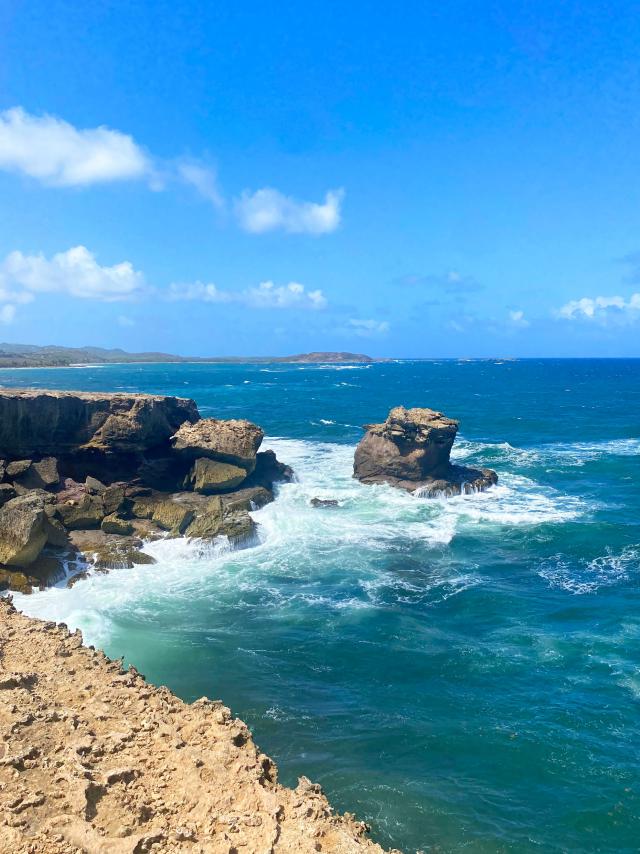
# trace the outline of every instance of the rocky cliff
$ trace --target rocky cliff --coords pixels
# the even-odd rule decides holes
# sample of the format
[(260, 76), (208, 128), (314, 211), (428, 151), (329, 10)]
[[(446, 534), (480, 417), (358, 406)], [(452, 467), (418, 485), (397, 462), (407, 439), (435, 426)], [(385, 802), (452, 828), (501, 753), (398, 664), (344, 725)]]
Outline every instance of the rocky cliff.
[(428, 496), (457, 494), (483, 490), (497, 482), (497, 474), (489, 469), (476, 469), (453, 465), (450, 461), (451, 450), (458, 431), (458, 422), (434, 410), (423, 408), (406, 409), (400, 406), (391, 410), (385, 422), (366, 426), (366, 433), (356, 449), (354, 463), (354, 476), (364, 483), (388, 483), (415, 493)]
[(214, 537), (223, 535), (238, 543), (250, 541), (255, 526), (249, 512), (273, 499), (271, 489), (275, 481), (290, 479), (292, 471), (276, 459), (272, 451), (259, 452), (264, 431), (247, 420), (202, 419), (193, 400), (162, 396), (0, 389), (0, 587), (28, 592), (33, 587), (61, 580), (66, 568), (91, 564), (102, 569), (150, 561), (141, 550), (143, 540), (160, 536)]
[(0, 784), (0, 852), (8, 854), (142, 854), (146, 852), (217, 854), (271, 852), (275, 854), (358, 854), (382, 854), (382, 849), (367, 838), (365, 825), (349, 815), (335, 815), (319, 786), (302, 777), (294, 790), (278, 784), (276, 765), (256, 748), (248, 728), (220, 702), (204, 698), (188, 706), (165, 689), (152, 687), (133, 669), (126, 670), (100, 652), (83, 647), (80, 633), (71, 634), (64, 626), (32, 620), (17, 612), (8, 600), (0, 599)]

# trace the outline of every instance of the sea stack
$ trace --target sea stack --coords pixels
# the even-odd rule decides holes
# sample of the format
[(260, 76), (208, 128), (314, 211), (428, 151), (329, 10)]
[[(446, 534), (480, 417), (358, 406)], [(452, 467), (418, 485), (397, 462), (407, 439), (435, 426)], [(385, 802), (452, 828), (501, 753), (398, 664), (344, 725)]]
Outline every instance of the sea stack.
[(386, 483), (426, 497), (447, 496), (482, 491), (497, 482), (497, 473), (490, 469), (477, 469), (454, 465), (450, 461), (450, 454), (459, 426), (458, 421), (447, 417), (440, 412), (426, 408), (407, 408), (399, 406), (392, 409), (384, 423), (365, 425), (366, 432), (355, 452), (354, 477), (366, 484)]

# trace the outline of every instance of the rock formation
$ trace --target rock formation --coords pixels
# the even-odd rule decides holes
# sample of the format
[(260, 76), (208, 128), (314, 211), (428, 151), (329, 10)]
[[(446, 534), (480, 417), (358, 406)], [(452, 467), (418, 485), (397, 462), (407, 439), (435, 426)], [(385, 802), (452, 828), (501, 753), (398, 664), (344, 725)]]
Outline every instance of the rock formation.
[(385, 422), (366, 426), (366, 433), (356, 449), (354, 464), (354, 477), (365, 483), (388, 483), (414, 493), (428, 496), (461, 494), (484, 490), (497, 482), (497, 474), (489, 469), (476, 469), (450, 464), (450, 454), (458, 429), (458, 422), (434, 410), (417, 408), (409, 409), (400, 406), (391, 410)]
[(256, 425), (246, 420), (222, 420), (210, 418), (200, 420), (194, 423), (184, 422), (172, 438), (173, 449), (193, 459), (206, 458), (242, 467), (250, 474), (256, 466), (256, 454), (264, 436), (263, 431)]
[(0, 589), (27, 589), (64, 578), (63, 564), (90, 565), (101, 569), (143, 562), (142, 541), (159, 536), (215, 537), (224, 535), (237, 543), (250, 540), (255, 526), (249, 511), (273, 499), (272, 483), (292, 478), (291, 469), (278, 461), (272, 451), (258, 452), (264, 431), (247, 420), (201, 419), (193, 400), (159, 396), (11, 390), (0, 390), (0, 488)]
[(138, 394), (129, 395), (105, 393), (2, 389), (0, 393), (0, 457), (18, 460), (39, 456), (58, 455), (90, 450), (124, 453), (142, 453), (167, 442), (185, 421), (192, 422), (198, 421), (200, 417), (194, 400), (181, 398)]
[(0, 751), (0, 851), (10, 854), (141, 854), (147, 852), (218, 854), (265, 852), (276, 854), (382, 854), (382, 849), (366, 837), (367, 826), (350, 816), (335, 814), (319, 786), (302, 777), (294, 790), (278, 784), (276, 765), (257, 748), (246, 725), (219, 701), (202, 698), (189, 706), (166, 689), (153, 687), (133, 668), (126, 669), (100, 652), (83, 646), (80, 632), (70, 633), (66, 626), (32, 620), (17, 612), (9, 601), (0, 599), (0, 727), (3, 733)]

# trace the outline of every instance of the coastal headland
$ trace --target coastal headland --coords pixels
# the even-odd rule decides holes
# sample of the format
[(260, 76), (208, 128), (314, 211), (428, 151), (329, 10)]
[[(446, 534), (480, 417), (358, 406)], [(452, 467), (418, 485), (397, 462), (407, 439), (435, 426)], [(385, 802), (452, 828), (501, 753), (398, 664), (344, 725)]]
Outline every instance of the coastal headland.
[[(249, 730), (219, 701), (204, 699), (186, 705), (167, 689), (150, 686), (136, 670), (83, 645), (81, 633), (19, 614), (8, 596), (0, 601), (0, 854), (142, 854), (146, 852), (350, 852), (383, 850), (366, 837), (367, 827), (349, 815), (335, 816), (320, 788), (302, 777), (295, 791), (278, 785), (275, 764), (254, 745)], [(0, 395), (0, 589), (27, 592), (54, 584), (75, 584), (86, 574), (154, 562), (143, 550), (144, 541), (158, 537), (227, 538), (238, 547), (252, 544), (255, 525), (249, 511), (273, 500), (273, 483), (291, 479), (293, 472), (270, 451), (260, 451), (263, 429), (247, 420), (202, 418), (191, 399), (150, 395), (1, 389)]]
[(145, 852), (190, 852), (202, 854), (276, 853), (283, 854), (381, 852), (381, 848), (367, 838), (367, 827), (349, 814), (335, 815), (319, 786), (302, 777), (294, 790), (278, 784), (275, 764), (255, 746), (248, 728), (219, 701), (204, 698), (186, 705), (166, 688), (150, 686), (134, 668), (126, 669), (97, 650), (83, 646), (81, 633), (70, 633), (65, 626), (31, 619), (17, 612), (8, 598), (0, 599), (0, 853), (7, 854), (141, 854)]
[(272, 484), (292, 478), (292, 469), (277, 460), (273, 451), (258, 451), (264, 435), (260, 427), (245, 420), (202, 419), (192, 399), (149, 395), (1, 389), (0, 395), (0, 588), (25, 592), (69, 578), (71, 585), (90, 567), (100, 571), (154, 561), (141, 550), (144, 541), (162, 536), (210, 538), (225, 536), (235, 545), (250, 544), (256, 527), (249, 512), (273, 500)]

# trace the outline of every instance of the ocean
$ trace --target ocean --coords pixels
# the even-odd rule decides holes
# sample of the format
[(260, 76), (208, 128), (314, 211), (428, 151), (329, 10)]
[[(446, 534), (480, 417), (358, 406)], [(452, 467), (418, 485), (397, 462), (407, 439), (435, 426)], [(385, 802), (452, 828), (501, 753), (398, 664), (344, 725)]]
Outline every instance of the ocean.
[[(640, 360), (402, 361), (364, 365), (239, 364), (123, 365), (60, 369), (0, 370), (0, 385), (171, 394), (195, 398), (203, 416), (250, 418), (266, 429), (265, 444), (296, 469), (296, 482), (280, 486), (275, 502), (255, 513), (260, 541), (253, 548), (231, 551), (225, 545), (166, 540), (146, 546), (158, 563), (94, 576), (70, 589), (57, 588), (15, 599), (27, 613), (81, 627), (86, 640), (132, 663), (155, 683), (165, 684), (188, 702), (204, 695), (221, 699), (249, 724), (261, 749), (277, 760), (281, 782), (292, 786), (301, 774), (321, 783), (333, 805), (371, 823), (373, 839), (408, 852), (637, 852), (640, 844)], [(462, 423), (453, 458), (497, 470), (500, 483), (486, 493), (448, 499), (420, 499), (386, 486), (364, 486), (351, 479), (353, 453), (364, 424), (381, 420), (395, 404), (438, 408)], [(313, 497), (338, 499), (339, 507), (311, 508)]]

